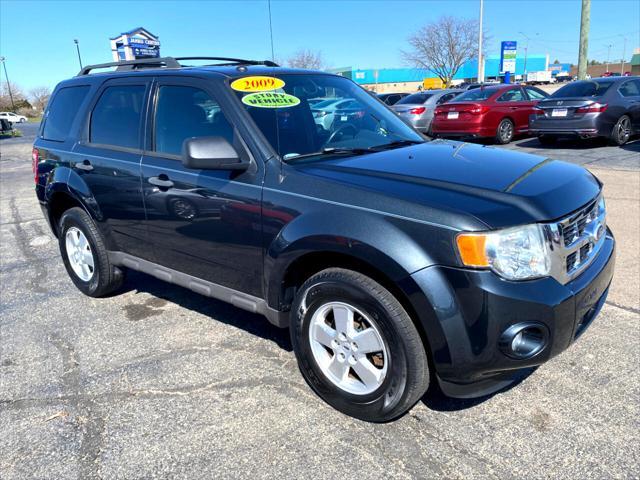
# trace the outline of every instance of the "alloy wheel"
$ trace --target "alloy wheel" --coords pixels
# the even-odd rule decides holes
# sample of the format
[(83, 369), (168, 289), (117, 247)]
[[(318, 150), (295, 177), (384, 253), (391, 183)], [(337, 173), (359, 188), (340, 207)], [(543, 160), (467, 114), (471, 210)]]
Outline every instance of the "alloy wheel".
[(95, 264), (92, 250), (87, 238), (81, 230), (75, 227), (70, 227), (67, 231), (65, 237), (65, 244), (67, 257), (74, 272), (81, 280), (87, 282), (93, 277), (95, 269)]
[(386, 345), (378, 328), (370, 317), (352, 305), (341, 302), (330, 302), (321, 306), (312, 316), (309, 329), (309, 339), (313, 356), (322, 373), (337, 387), (351, 394), (362, 395), (372, 393), (382, 385), (386, 377), (389, 359)]

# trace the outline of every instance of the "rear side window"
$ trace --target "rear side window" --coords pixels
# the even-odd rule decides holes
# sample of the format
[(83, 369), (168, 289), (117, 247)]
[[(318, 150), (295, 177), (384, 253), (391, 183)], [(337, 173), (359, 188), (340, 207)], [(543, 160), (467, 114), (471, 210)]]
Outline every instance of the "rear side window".
[(492, 88), (475, 88), (471, 90), (468, 90), (460, 95), (455, 99), (456, 102), (463, 101), (481, 101), (486, 100), (496, 93), (496, 89)]
[(44, 125), (42, 137), (47, 140), (58, 141), (64, 141), (67, 137), (70, 131), (72, 125), (79, 111), (80, 106), (84, 100), (90, 88), (89, 86), (78, 86), (76, 87), (66, 87), (59, 90), (54, 97), (49, 107), (47, 117)]
[(497, 100), (499, 102), (516, 102), (525, 100), (523, 93), (520, 89), (512, 89), (502, 94)]
[(550, 98), (584, 97), (601, 97), (609, 88), (613, 82), (602, 82), (590, 81), (577, 81), (564, 86), (552, 94)]
[(143, 104), (146, 87), (142, 85), (119, 85), (106, 88), (94, 108), (91, 116), (89, 137), (91, 143), (130, 148), (140, 148), (140, 124), (143, 108)]

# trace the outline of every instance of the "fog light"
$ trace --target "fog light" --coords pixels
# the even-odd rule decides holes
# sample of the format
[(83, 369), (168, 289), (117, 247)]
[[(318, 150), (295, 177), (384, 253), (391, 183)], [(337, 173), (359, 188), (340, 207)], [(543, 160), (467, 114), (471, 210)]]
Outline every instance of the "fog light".
[(508, 328), (502, 335), (499, 342), (499, 346), (503, 353), (510, 357), (518, 359), (525, 359), (532, 358), (543, 350), (547, 346), (549, 336), (547, 327), (538, 323), (529, 322), (527, 323), (519, 323)]

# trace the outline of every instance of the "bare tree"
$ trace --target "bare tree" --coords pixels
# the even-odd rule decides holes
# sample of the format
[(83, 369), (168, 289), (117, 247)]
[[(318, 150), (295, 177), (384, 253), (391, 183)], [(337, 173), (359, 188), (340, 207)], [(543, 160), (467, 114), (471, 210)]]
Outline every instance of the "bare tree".
[[(12, 96), (13, 100), (13, 105), (18, 108), (25, 98), (21, 88), (16, 84), (12, 82), (8, 86), (6, 82), (0, 82), (0, 110), (13, 110), (11, 99)], [(11, 96), (9, 93), (10, 90)]]
[(29, 93), (29, 97), (33, 106), (39, 113), (43, 112), (49, 100), (51, 93), (51, 88), (44, 86), (31, 89)]
[(292, 56), (288, 58), (287, 63), (289, 67), (306, 69), (319, 70), (325, 66), (321, 51), (315, 51), (302, 49), (295, 52)]
[(434, 73), (448, 86), (453, 78), (460, 68), (466, 61), (477, 58), (478, 26), (476, 20), (469, 20), (448, 16), (443, 16), (439, 20), (424, 26), (408, 39), (411, 50), (402, 53), (406, 61), (416, 67), (430, 70)]

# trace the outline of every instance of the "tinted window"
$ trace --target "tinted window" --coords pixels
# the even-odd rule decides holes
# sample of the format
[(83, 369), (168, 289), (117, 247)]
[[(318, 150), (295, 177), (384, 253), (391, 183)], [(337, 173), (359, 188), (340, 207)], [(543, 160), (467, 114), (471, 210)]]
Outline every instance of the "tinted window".
[(479, 101), (486, 100), (497, 92), (495, 88), (475, 88), (465, 92), (458, 96), (455, 100), (456, 102), (461, 101)]
[(626, 97), (633, 96), (640, 96), (640, 80), (633, 80), (624, 83), (619, 89), (620, 94)]
[(541, 100), (547, 98), (547, 95), (543, 92), (537, 89), (530, 87), (525, 87), (525, 89), (530, 100)]
[(612, 81), (604, 82), (588, 81), (579, 81), (568, 84), (564, 86), (552, 94), (550, 98), (583, 97), (601, 97), (608, 89), (612, 85)]
[(79, 111), (79, 108), (86, 96), (89, 90), (90, 86), (80, 86), (76, 87), (68, 87), (60, 89), (56, 94), (50, 104), (43, 131), (43, 138), (48, 140), (61, 141), (65, 140), (74, 121)]
[(92, 143), (132, 148), (140, 148), (140, 121), (143, 109), (143, 103), (146, 86), (141, 85), (120, 85), (106, 88), (94, 108), (92, 113), (90, 125), (90, 142)]
[(222, 136), (233, 144), (233, 128), (226, 119), (218, 103), (202, 90), (196, 88), (183, 86), (161, 86), (159, 91), (155, 121), (155, 142), (154, 149), (159, 152), (176, 155), (181, 155), (184, 140), (192, 137), (215, 136)]
[(502, 102), (516, 102), (525, 100), (523, 93), (520, 89), (513, 89), (507, 91), (500, 96), (497, 101)]
[(420, 93), (416, 93), (407, 96), (401, 99), (397, 104), (421, 104), (426, 102), (429, 98), (433, 96), (433, 94)]

